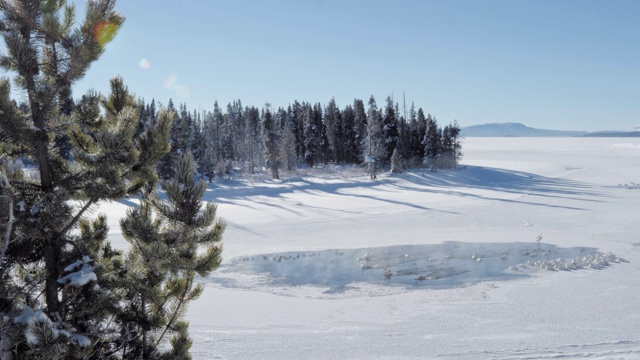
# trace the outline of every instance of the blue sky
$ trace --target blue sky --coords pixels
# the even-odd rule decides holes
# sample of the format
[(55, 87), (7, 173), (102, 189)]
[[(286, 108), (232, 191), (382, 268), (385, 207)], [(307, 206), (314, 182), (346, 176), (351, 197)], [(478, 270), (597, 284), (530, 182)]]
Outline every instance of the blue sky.
[(119, 34), (74, 90), (76, 98), (91, 88), (105, 92), (111, 77), (121, 75), (131, 90), (140, 97), (166, 104), (171, 97), (175, 103), (186, 103), (190, 109), (212, 109), (215, 99), (223, 106), (235, 99), (241, 99), (244, 105), (263, 106), (267, 101), (276, 107), (289, 105), (293, 100), (327, 103), (333, 96), (340, 107), (374, 95), (380, 105), (389, 94), (402, 105), (402, 95), (445, 124), (456, 119), (462, 126), (494, 122), (520, 122), (540, 128), (588, 130), (620, 129), (627, 130), (640, 124), (640, 1), (539, 0), (535, 1), (517, 1), (341, 0), (222, 1), (216, 0), (120, 0), (115, 8), (128, 18)]

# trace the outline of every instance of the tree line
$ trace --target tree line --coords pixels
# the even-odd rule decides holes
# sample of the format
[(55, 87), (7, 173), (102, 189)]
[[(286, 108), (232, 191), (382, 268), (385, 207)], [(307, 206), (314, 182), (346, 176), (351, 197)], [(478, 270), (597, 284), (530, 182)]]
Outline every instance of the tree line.
[[(260, 109), (254, 106), (243, 106), (240, 100), (229, 103), (224, 110), (215, 102), (212, 111), (191, 111), (182, 103), (177, 110), (170, 99), (166, 109), (174, 115), (170, 136), (171, 150), (159, 163), (158, 170), (161, 177), (166, 178), (173, 176), (174, 164), (179, 154), (187, 152), (192, 154), (196, 160), (199, 172), (210, 179), (228, 174), (234, 162), (245, 171), (253, 173), (258, 169), (268, 168), (274, 178), (279, 178), (280, 169), (292, 170), (302, 167), (312, 167), (325, 164), (364, 164), (373, 178), (380, 168), (390, 166), (392, 171), (397, 172), (406, 167), (427, 166), (434, 170), (438, 168), (454, 168), (461, 158), (460, 128), (456, 121), (441, 128), (437, 120), (412, 103), (406, 115), (400, 114), (399, 106), (389, 95), (383, 107), (378, 107), (375, 99), (372, 95), (366, 104), (358, 99), (340, 109), (333, 98), (326, 104), (295, 101), (288, 106), (275, 109), (268, 102)], [(157, 116), (155, 100), (148, 104), (141, 103), (140, 131), (155, 124)]]

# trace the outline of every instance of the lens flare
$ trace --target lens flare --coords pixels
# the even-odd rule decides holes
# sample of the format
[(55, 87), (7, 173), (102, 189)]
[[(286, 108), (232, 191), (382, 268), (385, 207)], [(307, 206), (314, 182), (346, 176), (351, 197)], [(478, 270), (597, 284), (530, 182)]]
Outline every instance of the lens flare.
[(191, 94), (191, 92), (189, 88), (183, 85), (179, 84), (175, 87), (175, 91), (178, 96), (185, 99), (189, 98)]
[(143, 69), (149, 69), (151, 65), (150, 64), (149, 60), (148, 60), (145, 58), (144, 58), (139, 61), (139, 67)]
[(182, 84), (178, 83), (178, 77), (174, 74), (169, 74), (166, 78), (162, 86), (167, 90), (173, 93), (179, 97), (185, 99), (189, 98), (191, 94), (191, 90), (186, 86)]
[(168, 75), (164, 82), (164, 88), (168, 90), (172, 90), (177, 84), (177, 77), (175, 74), (171, 74), (169, 75)]
[(103, 20), (96, 25), (93, 30), (93, 34), (96, 41), (102, 46), (103, 46), (110, 42), (115, 36), (117, 29), (117, 25), (107, 20)]

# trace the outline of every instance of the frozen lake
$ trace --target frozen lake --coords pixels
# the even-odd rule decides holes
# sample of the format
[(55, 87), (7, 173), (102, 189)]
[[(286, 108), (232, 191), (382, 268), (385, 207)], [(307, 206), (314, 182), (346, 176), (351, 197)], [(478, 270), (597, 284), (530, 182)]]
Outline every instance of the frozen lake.
[[(187, 315), (194, 343), (192, 353), (195, 359), (369, 358), (518, 359), (559, 358), (631, 359), (640, 358), (640, 288), (637, 284), (640, 260), (640, 181), (640, 139), (598, 138), (469, 138), (464, 141), (462, 170), (431, 172), (419, 169), (398, 175), (383, 175), (376, 181), (347, 172), (350, 176), (294, 174), (287, 181), (220, 181), (212, 184), (206, 198), (219, 204), (219, 214), (229, 223), (224, 238), (223, 266), (207, 280), (204, 295), (192, 304)], [(113, 242), (119, 243), (115, 216), (110, 217)], [(108, 211), (122, 213), (125, 204), (111, 204)]]

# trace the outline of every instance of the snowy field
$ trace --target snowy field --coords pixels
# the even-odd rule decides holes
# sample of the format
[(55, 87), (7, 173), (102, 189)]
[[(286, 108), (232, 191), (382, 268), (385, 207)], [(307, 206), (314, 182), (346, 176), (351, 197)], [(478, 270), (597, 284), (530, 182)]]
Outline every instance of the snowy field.
[[(592, 138), (467, 138), (463, 145), (462, 170), (433, 172), (418, 170), (399, 175), (382, 175), (375, 181), (354, 170), (315, 176), (293, 175), (287, 180), (220, 180), (211, 184), (206, 199), (219, 203), (219, 214), (229, 223), (224, 238), (223, 266), (207, 280), (204, 295), (189, 307), (194, 359), (555, 359), (640, 359), (640, 139)], [(110, 215), (111, 239), (117, 246), (124, 246), (116, 220), (132, 202), (128, 200), (102, 207)]]

